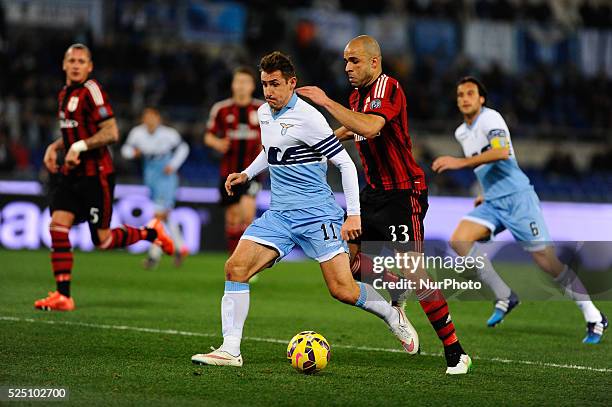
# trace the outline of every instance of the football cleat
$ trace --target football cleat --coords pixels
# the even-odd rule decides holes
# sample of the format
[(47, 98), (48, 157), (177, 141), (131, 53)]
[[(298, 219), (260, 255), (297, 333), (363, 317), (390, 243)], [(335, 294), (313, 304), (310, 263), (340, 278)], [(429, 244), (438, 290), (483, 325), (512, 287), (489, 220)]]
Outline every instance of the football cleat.
[(608, 320), (604, 314), (600, 312), (602, 320), (596, 323), (587, 323), (587, 336), (583, 339), (583, 343), (588, 344), (597, 344), (601, 341), (603, 334), (605, 330), (608, 326)]
[(144, 269), (147, 270), (153, 270), (157, 268), (159, 264), (159, 260), (156, 260), (150, 257), (145, 258), (142, 263)]
[(197, 354), (192, 356), (191, 360), (193, 364), (202, 365), (230, 366), (242, 367), (243, 363), (242, 355), (235, 356), (221, 349), (214, 349), (214, 347), (212, 352), (205, 354)]
[(175, 252), (174, 257), (174, 266), (178, 268), (182, 265), (186, 257), (188, 256), (189, 252), (187, 247), (186, 246), (182, 246), (179, 250)]
[(447, 367), (446, 374), (452, 375), (467, 374), (471, 369), (472, 365), (472, 361), (470, 357), (466, 354), (460, 354), (456, 365)]
[(394, 335), (400, 340), (405, 351), (411, 355), (413, 355), (419, 352), (419, 342), (418, 333), (407, 318), (403, 309), (399, 307), (395, 306), (393, 308), (398, 312), (398, 319), (389, 324), (389, 328)]
[(35, 301), (34, 306), (36, 309), (48, 311), (71, 311), (75, 309), (75, 305), (74, 301), (71, 297), (67, 297), (61, 294), (57, 291), (47, 293), (48, 297)]
[(173, 241), (166, 233), (162, 223), (159, 219), (155, 218), (148, 223), (146, 227), (153, 229), (157, 232), (157, 238), (153, 243), (161, 247), (163, 252), (168, 255), (173, 255), (175, 250)]
[(507, 299), (503, 300), (496, 300), (493, 313), (487, 321), (487, 327), (494, 327), (498, 324), (502, 322), (507, 314), (511, 312), (514, 308), (520, 304), (517, 294), (511, 291), (510, 295)]

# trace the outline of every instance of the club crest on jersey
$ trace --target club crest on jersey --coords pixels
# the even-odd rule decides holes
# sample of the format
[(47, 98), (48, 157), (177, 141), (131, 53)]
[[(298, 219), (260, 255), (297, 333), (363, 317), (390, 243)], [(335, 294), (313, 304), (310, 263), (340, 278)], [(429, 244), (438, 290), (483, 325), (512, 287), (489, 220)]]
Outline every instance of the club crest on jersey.
[(287, 130), (295, 125), (292, 124), (280, 123), (279, 123), (282, 128), (281, 133), (283, 136), (287, 134)]
[(77, 108), (79, 100), (80, 99), (76, 96), (72, 96), (69, 100), (68, 105), (67, 103), (67, 108), (69, 112), (74, 112)]
[(382, 104), (380, 99), (375, 99), (370, 102), (370, 109), (376, 109), (380, 108)]

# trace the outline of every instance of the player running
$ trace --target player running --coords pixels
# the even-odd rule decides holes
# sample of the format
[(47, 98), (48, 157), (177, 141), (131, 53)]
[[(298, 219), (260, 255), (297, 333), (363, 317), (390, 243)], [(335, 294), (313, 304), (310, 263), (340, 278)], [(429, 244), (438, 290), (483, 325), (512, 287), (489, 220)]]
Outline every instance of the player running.
[(221, 204), (225, 209), (225, 231), (228, 251), (230, 255), (236, 247), (241, 236), (246, 228), (254, 219), (256, 212), (256, 204), (255, 197), (260, 188), (259, 183), (255, 180), (251, 180), (247, 183), (235, 186), (232, 196), (227, 193), (224, 185), (227, 178), (230, 174), (239, 172), (255, 159), (261, 150), (260, 130), (257, 115), (257, 110), (264, 102), (253, 98), (256, 82), (255, 73), (249, 67), (239, 67), (234, 72), (231, 86), (232, 97), (214, 104), (211, 110), (204, 139), (205, 144), (223, 155), (220, 171), (219, 191), (221, 199)]
[[(266, 169), (270, 171), (272, 196), (270, 209), (248, 227), (234, 252), (225, 265), (225, 293), (221, 302), (222, 328), (224, 340), (220, 348), (210, 353), (193, 355), (192, 361), (197, 364), (243, 366), (240, 348), (243, 328), (249, 309), (249, 279), (255, 274), (279, 261), (297, 245), (301, 247), (307, 256), (319, 262), (325, 281), (332, 296), (342, 302), (359, 307), (382, 318), (398, 338), (407, 352), (416, 354), (418, 347), (418, 336), (401, 308), (391, 306), (369, 285), (355, 282), (351, 275), (347, 244), (343, 240), (356, 238), (361, 232), (361, 224), (357, 174), (355, 166), (322, 115), (294, 93), (297, 80), (293, 65), (288, 57), (279, 52), (274, 52), (263, 57), (260, 64), (261, 80), (266, 101), (258, 110), (264, 149), (247, 169), (240, 173), (230, 174), (225, 184), (228, 194), (232, 195), (234, 187), (245, 183)], [(343, 188), (347, 198), (348, 216), (343, 223), (344, 212), (336, 202), (326, 179), (326, 172), (328, 159), (341, 171)]]
[[(451, 237), (451, 245), (460, 256), (477, 255), (478, 249), (474, 242), (487, 239), (507, 228), (518, 242), (526, 242), (523, 247), (531, 253), (536, 264), (545, 272), (550, 274), (582, 311), (587, 324), (587, 335), (582, 342), (593, 344), (599, 343), (608, 324), (607, 318), (593, 304), (584, 285), (572, 270), (557, 259), (542, 213), (538, 197), (528, 178), (518, 166), (510, 137), (510, 132), (502, 116), (496, 111), (485, 106), (487, 93), (485, 87), (477, 78), (467, 76), (461, 79), (457, 86), (457, 105), (465, 120), (455, 131), (455, 137), (461, 145), (466, 158), (446, 156), (438, 157), (431, 166), (436, 173), (468, 167), (474, 168), (474, 172), (484, 192), (484, 197), (478, 196), (475, 202), (476, 207), (462, 219)], [(490, 327), (495, 327), (520, 303), (518, 297), (499, 276), (486, 256), (482, 256), (485, 260), (485, 267), (476, 270), (478, 278), (492, 289), (496, 297), (493, 314), (486, 323)]]
[[(87, 78), (94, 68), (90, 51), (84, 44), (74, 44), (69, 47), (64, 55), (63, 68), (66, 74), (66, 84), (59, 94), (58, 114), (62, 137), (48, 146), (44, 156), (44, 163), (51, 174), (50, 197), (51, 221), (49, 227), (51, 238), (51, 262), (57, 289), (47, 297), (35, 302), (35, 308), (43, 310), (70, 311), (76, 307), (70, 292), (71, 273), (73, 265), (73, 255), (68, 233), (73, 224), (88, 221), (93, 242), (97, 248), (104, 250), (123, 247), (145, 240), (159, 244), (164, 252), (171, 255), (174, 251), (173, 241), (164, 233), (161, 223), (154, 219), (145, 228), (137, 228), (125, 225), (111, 230), (110, 226), (115, 178), (112, 160), (107, 146), (116, 142), (119, 136), (117, 125), (107, 95), (96, 80)], [(66, 151), (63, 165), (58, 166), (58, 154), (62, 151)]]
[[(155, 218), (162, 222), (172, 237), (176, 249), (174, 261), (176, 267), (180, 266), (188, 253), (179, 226), (169, 218), (170, 211), (174, 208), (176, 193), (179, 183), (177, 172), (189, 154), (189, 146), (175, 129), (161, 124), (161, 115), (158, 109), (149, 106), (142, 112), (142, 123), (131, 130), (121, 150), (122, 156), (126, 159), (132, 159), (143, 158), (144, 176), (144, 183), (148, 187), (155, 206)], [(160, 247), (156, 245), (151, 245), (144, 263), (145, 269), (152, 269), (158, 266), (162, 252)]]
[[(329, 111), (343, 126), (334, 132), (341, 141), (354, 138), (361, 158), (367, 183), (361, 194), (363, 233), (360, 239), (351, 242), (352, 268), (355, 278), (363, 279), (367, 273), (372, 274), (372, 264), (370, 259), (360, 253), (360, 241), (404, 241), (415, 242), (415, 251), (421, 253), (424, 229), (423, 221), (428, 207), (427, 189), (423, 172), (414, 159), (411, 150), (411, 140), (408, 132), (406, 99), (402, 88), (397, 80), (382, 73), (382, 59), (379, 45), (373, 37), (362, 35), (350, 40), (344, 50), (345, 69), (350, 83), (355, 89), (350, 96), (350, 110), (332, 100), (319, 88), (312, 86), (299, 88), (297, 92)], [(447, 303), (441, 291), (436, 289), (418, 289), (416, 294), (422, 308), (444, 347), (448, 374), (464, 374), (468, 372), (472, 362), (461, 346), (451, 319)], [(424, 270), (417, 270), (417, 274), (405, 276), (409, 278), (429, 279)]]

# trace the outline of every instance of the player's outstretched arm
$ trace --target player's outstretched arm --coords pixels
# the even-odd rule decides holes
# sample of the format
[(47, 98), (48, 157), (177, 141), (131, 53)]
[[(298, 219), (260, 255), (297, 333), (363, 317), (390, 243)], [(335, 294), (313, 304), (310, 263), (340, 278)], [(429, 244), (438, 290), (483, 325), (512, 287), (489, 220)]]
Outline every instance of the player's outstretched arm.
[(435, 159), (432, 165), (433, 172), (441, 173), (447, 170), (454, 170), (469, 167), (473, 168), (483, 164), (509, 159), (510, 151), (508, 147), (503, 147), (501, 148), (493, 148), (473, 157), (460, 158), (449, 156), (442, 156)]
[(357, 170), (347, 151), (343, 149), (339, 153), (333, 156), (330, 160), (341, 172), (343, 189), (345, 195), (347, 207), (347, 217), (341, 229), (341, 235), (342, 239), (347, 240), (355, 239), (361, 235), (361, 222), (360, 213), (359, 190)]
[(296, 89), (297, 93), (309, 99), (314, 103), (323, 107), (337, 120), (347, 129), (366, 138), (373, 138), (377, 136), (385, 124), (385, 119), (381, 116), (356, 112), (349, 109), (334, 101), (327, 96), (323, 90), (315, 86), (306, 86)]
[(354, 137), (354, 133), (350, 130), (345, 127), (346, 126), (341, 126), (334, 131), (334, 135), (338, 138), (339, 141), (346, 141), (351, 139)]
[(245, 183), (249, 181), (262, 172), (268, 168), (268, 163), (266, 154), (264, 150), (262, 150), (252, 163), (243, 171), (240, 173), (233, 173), (229, 175), (227, 179), (225, 184), (225, 188), (229, 196), (233, 196), (232, 186)]

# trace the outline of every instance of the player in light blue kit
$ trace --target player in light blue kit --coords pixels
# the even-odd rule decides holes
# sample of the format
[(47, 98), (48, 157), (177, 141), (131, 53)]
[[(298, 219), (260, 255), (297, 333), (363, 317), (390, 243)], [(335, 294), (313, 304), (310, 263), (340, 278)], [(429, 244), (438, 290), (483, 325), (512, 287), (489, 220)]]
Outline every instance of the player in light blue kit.
[[(473, 77), (463, 77), (457, 85), (457, 103), (465, 121), (455, 130), (455, 137), (462, 147), (466, 158), (443, 156), (436, 159), (431, 167), (437, 172), (472, 167), (485, 195), (476, 198), (475, 207), (458, 225), (451, 238), (451, 245), (458, 254), (475, 256), (478, 249), (474, 242), (486, 239), (506, 229), (510, 231), (516, 240), (523, 243), (525, 249), (531, 253), (536, 264), (544, 271), (552, 276), (569, 298), (573, 299), (581, 310), (587, 323), (587, 335), (582, 342), (593, 344), (599, 343), (608, 324), (606, 317), (596, 308), (581, 281), (569, 267), (560, 262), (555, 253), (542, 213), (538, 197), (528, 178), (518, 166), (507, 125), (499, 112), (484, 106), (486, 102), (486, 89), (480, 81)], [(495, 271), (490, 261), (485, 257), (485, 266), (477, 271), (478, 278), (492, 289), (496, 297), (494, 312), (487, 322), (488, 326), (493, 327), (502, 321), (507, 314), (519, 304), (518, 297)]]
[[(145, 185), (150, 189), (151, 197), (155, 205), (155, 218), (164, 224), (169, 231), (175, 245), (175, 265), (179, 267), (187, 253), (179, 227), (169, 219), (168, 215), (175, 205), (176, 192), (179, 184), (177, 171), (186, 159), (189, 153), (189, 147), (174, 128), (162, 125), (160, 112), (155, 108), (149, 107), (143, 110), (142, 123), (131, 130), (124, 145), (122, 146), (121, 153), (125, 159), (136, 159), (142, 157), (144, 170), (143, 176)], [(151, 245), (143, 267), (148, 269), (155, 268), (160, 261), (161, 251), (157, 245)]]
[[(413, 354), (418, 351), (418, 336), (401, 308), (391, 306), (372, 286), (354, 281), (351, 273), (346, 240), (360, 236), (361, 226), (357, 172), (349, 156), (337, 139), (323, 116), (313, 107), (298, 97), (294, 92), (297, 81), (294, 68), (288, 57), (277, 51), (262, 58), (260, 65), (261, 79), (266, 102), (258, 110), (263, 150), (248, 168), (239, 174), (235, 173), (229, 175), (225, 184), (228, 194), (232, 195), (232, 187), (246, 182), (266, 169), (270, 171), (272, 196), (270, 208), (246, 229), (236, 249), (225, 264), (225, 292), (221, 302), (222, 331), (224, 339), (221, 348), (206, 354), (195, 354), (191, 361), (196, 364), (242, 366), (243, 362), (240, 349), (243, 328), (249, 309), (249, 278), (282, 259), (297, 245), (301, 247), (307, 256), (318, 261), (331, 295), (342, 302), (359, 307), (383, 319), (408, 353)], [(343, 189), (346, 197), (348, 218), (343, 222), (344, 212), (336, 202), (326, 179), (327, 163), (329, 159), (341, 172)]]

